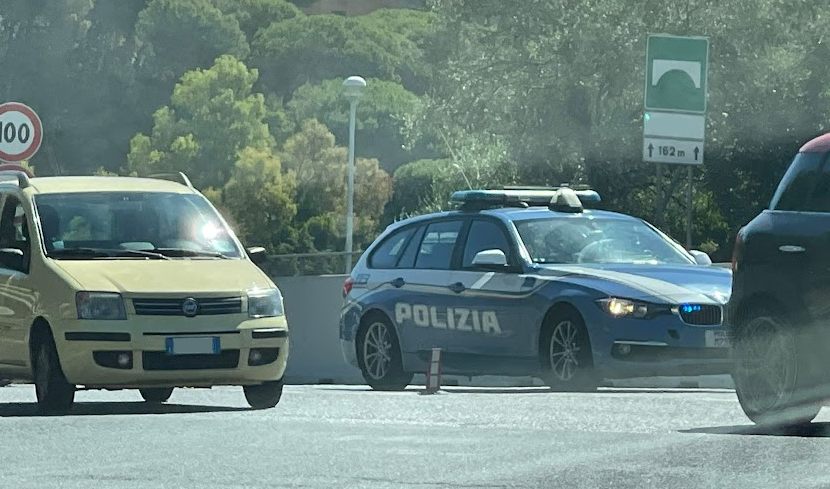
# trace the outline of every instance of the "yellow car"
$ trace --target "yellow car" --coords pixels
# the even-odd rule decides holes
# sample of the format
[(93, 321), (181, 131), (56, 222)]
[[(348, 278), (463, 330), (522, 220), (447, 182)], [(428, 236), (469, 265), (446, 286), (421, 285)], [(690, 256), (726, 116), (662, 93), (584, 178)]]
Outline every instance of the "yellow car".
[(216, 209), (194, 188), (184, 173), (153, 178), (68, 176), (31, 178), (24, 172), (0, 171), (0, 378), (34, 381), (39, 407), (45, 411), (65, 411), (73, 405), (76, 389), (138, 389), (146, 402), (166, 402), (175, 387), (209, 387), (219, 385), (241, 385), (250, 407), (263, 409), (275, 406), (280, 400), (289, 348), (288, 331), (280, 290), (257, 265), (265, 252), (259, 247), (246, 250)]

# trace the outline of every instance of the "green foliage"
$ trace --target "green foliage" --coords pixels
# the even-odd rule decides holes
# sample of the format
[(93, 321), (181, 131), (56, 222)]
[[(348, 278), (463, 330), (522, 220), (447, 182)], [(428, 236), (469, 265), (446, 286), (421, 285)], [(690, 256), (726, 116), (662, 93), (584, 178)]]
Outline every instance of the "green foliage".
[(240, 59), (246, 58), (249, 53), (249, 47), (245, 35), (240, 28), (239, 21), (231, 15), (226, 15), (207, 0), (150, 0), (146, 8), (139, 14), (136, 26), (136, 36), (140, 47), (139, 54), (143, 57), (152, 77), (164, 81), (175, 81), (189, 69), (207, 67), (219, 56), (228, 54)]
[[(327, 250), (334, 240), (343, 238), (345, 229), (342, 224), (339, 229), (331, 225), (333, 219), (345, 223), (346, 182), (348, 167), (348, 157), (346, 148), (336, 146), (334, 137), (324, 125), (313, 119), (302, 123), (302, 130), (288, 139), (283, 147), (282, 160), (288, 173), (295, 176), (298, 188), (295, 200), (298, 206), (298, 222), (308, 223), (310, 235), (314, 238), (314, 247), (318, 250)], [(358, 158), (355, 164), (355, 195), (354, 199), (355, 219), (355, 245), (367, 244), (372, 240), (386, 205), (392, 193), (392, 180), (388, 173), (380, 169), (377, 160)], [(320, 216), (328, 217), (315, 219)]]
[[(392, 172), (402, 164), (421, 156), (412, 154), (426, 151), (422, 144), (413, 151), (406, 147), (407, 141), (404, 133), (406, 120), (422, 110), (422, 101), (398, 83), (376, 79), (368, 79), (366, 90), (357, 107), (356, 124), (356, 155), (378, 158), (385, 170)], [(335, 79), (316, 84), (306, 84), (297, 89), (286, 106), (290, 119), (298, 122), (315, 117), (331, 130), (340, 144), (348, 145), (349, 129), (349, 103), (342, 95), (342, 79)]]
[[(236, 230), (243, 241), (249, 246), (265, 246), (273, 253), (284, 253), (292, 251), (298, 240), (298, 232), (290, 225), (297, 212), (297, 206), (293, 199), (296, 185), (292, 177), (282, 173), (280, 159), (269, 150), (248, 147), (241, 151), (230, 178), (224, 186), (218, 199), (220, 206), (230, 214)], [(215, 191), (210, 193), (212, 200), (217, 201), (217, 195)]]
[(356, 73), (364, 77), (400, 81), (402, 75), (412, 73), (414, 69), (412, 63), (418, 58), (420, 51), (416, 44), (401, 34), (391, 31), (378, 22), (362, 17), (346, 17), (334, 15), (297, 16), (287, 21), (277, 22), (259, 31), (252, 43), (252, 65), (260, 69), (263, 76), (260, 82), (264, 91), (287, 97), (306, 82), (337, 78), (342, 79)]
[(241, 151), (248, 148), (264, 151), (274, 148), (274, 141), (264, 120), (266, 113), (264, 96), (251, 91), (258, 75), (256, 70), (250, 70), (240, 61), (226, 54), (218, 59), (210, 69), (187, 72), (174, 89), (170, 105), (156, 111), (151, 136), (137, 134), (131, 142), (131, 149), (127, 159), (127, 169), (142, 174), (157, 172), (183, 171), (192, 176), (194, 185), (201, 187), (218, 187), (228, 180)]
[(303, 15), (301, 11), (293, 4), (284, 0), (212, 0), (213, 4), (223, 13), (236, 19), (249, 40), (252, 40), (259, 30), (271, 24)]

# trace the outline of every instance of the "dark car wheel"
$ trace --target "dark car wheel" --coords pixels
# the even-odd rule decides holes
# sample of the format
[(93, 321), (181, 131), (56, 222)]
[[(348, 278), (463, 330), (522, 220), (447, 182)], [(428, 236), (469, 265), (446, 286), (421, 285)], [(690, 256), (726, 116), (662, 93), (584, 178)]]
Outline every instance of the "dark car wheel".
[(391, 323), (386, 317), (379, 315), (373, 315), (366, 318), (357, 336), (358, 359), (362, 374), (367, 383), (375, 390), (388, 391), (402, 391), (409, 385), (415, 374), (404, 372), (401, 352), (397, 336)]
[(754, 423), (761, 425), (792, 426), (810, 423), (820, 411), (821, 403), (809, 396), (809, 389), (804, 389), (807, 373), (806, 362), (810, 358), (801, 351), (798, 338), (788, 320), (779, 314), (764, 311), (760, 311), (738, 329), (733, 339), (732, 353), (735, 364), (733, 374), (737, 397), (744, 412)]
[(284, 381), (280, 379), (281, 380), (265, 382), (258, 385), (244, 386), (243, 388), (246, 399), (250, 407), (257, 409), (269, 409), (274, 407), (280, 402), (283, 390)]
[(74, 404), (75, 386), (69, 383), (62, 372), (56, 347), (51, 334), (47, 333), (41, 335), (34, 347), (34, 375), (36, 394), (39, 409), (45, 413), (58, 413), (68, 411)]
[(169, 400), (173, 392), (174, 388), (146, 388), (144, 389), (139, 389), (140, 394), (145, 401), (149, 403), (163, 403)]
[(546, 325), (541, 348), (543, 366), (547, 368), (544, 380), (552, 390), (583, 392), (596, 390), (599, 384), (599, 379), (593, 368), (593, 357), (588, 333), (583, 320), (580, 316), (572, 311), (556, 314)]

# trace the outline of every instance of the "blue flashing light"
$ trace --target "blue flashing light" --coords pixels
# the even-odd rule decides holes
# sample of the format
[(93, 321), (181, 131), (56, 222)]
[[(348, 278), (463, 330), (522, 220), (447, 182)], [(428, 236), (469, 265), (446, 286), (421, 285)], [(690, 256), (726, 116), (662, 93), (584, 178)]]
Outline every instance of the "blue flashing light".
[(700, 305), (684, 304), (680, 308), (682, 312), (687, 313), (697, 312), (701, 310), (702, 308)]

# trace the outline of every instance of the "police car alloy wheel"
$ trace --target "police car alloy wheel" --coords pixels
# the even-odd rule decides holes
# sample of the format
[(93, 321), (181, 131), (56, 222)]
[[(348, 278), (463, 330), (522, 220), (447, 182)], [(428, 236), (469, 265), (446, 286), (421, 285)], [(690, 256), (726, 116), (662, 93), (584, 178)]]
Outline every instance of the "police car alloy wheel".
[(404, 390), (414, 375), (403, 372), (401, 353), (397, 336), (390, 321), (378, 315), (366, 319), (358, 337), (359, 364), (364, 378), (371, 387), (376, 390)]
[(765, 312), (759, 312), (737, 331), (733, 343), (732, 352), (735, 365), (733, 376), (737, 396), (744, 412), (757, 425), (795, 425), (807, 423), (813, 420), (822, 407), (810, 398), (800, 399), (808, 393), (800, 388), (800, 376), (807, 370), (803, 368), (804, 355), (799, 355), (798, 339), (788, 321), (777, 315)]
[(548, 370), (545, 380), (553, 390), (561, 390), (588, 391), (597, 389), (598, 381), (593, 370), (592, 355), (587, 331), (580, 317), (572, 313), (566, 313), (552, 319), (546, 337), (547, 343), (545, 364)]

